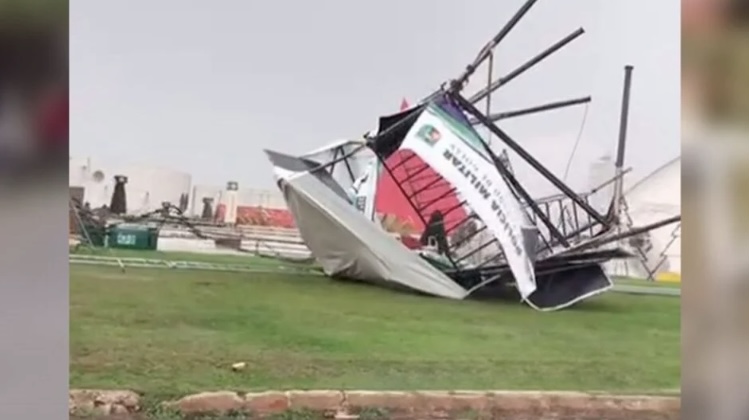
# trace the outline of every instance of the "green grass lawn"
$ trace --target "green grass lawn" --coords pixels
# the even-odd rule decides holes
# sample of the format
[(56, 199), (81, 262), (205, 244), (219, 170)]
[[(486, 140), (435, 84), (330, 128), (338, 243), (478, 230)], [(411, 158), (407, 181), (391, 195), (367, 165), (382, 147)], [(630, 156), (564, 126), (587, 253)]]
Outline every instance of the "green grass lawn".
[[(173, 395), (205, 390), (304, 389), (314, 388), (375, 389), (539, 389), (645, 391), (678, 388), (680, 380), (680, 300), (668, 297), (606, 294), (567, 311), (540, 313), (516, 303), (456, 301), (405, 294), (365, 285), (338, 282), (317, 276), (285, 278), (280, 275), (132, 269), (123, 274), (115, 268), (72, 265), (70, 279), (70, 386), (78, 388), (128, 388), (156, 395)], [(247, 370), (232, 373), (230, 366), (236, 362), (247, 362)]]

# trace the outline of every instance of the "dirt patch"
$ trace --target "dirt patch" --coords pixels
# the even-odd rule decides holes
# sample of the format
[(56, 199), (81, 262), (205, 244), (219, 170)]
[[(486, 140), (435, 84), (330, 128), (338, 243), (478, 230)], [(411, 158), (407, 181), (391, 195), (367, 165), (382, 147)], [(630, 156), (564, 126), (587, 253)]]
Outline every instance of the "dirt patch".
[(117, 391), (75, 390), (70, 392), (70, 419), (163, 419), (190, 418), (213, 419), (254, 419), (280, 415), (291, 420), (325, 418), (373, 420), (378, 419), (490, 419), (499, 418), (511, 420), (538, 419), (573, 420), (671, 420), (680, 418), (680, 396), (624, 396), (567, 392), (504, 392), (462, 391), (428, 392), (334, 391), (273, 391), (243, 394), (230, 391), (206, 392), (187, 396), (175, 401), (164, 402), (151, 407), (143, 407), (137, 394), (130, 391)]

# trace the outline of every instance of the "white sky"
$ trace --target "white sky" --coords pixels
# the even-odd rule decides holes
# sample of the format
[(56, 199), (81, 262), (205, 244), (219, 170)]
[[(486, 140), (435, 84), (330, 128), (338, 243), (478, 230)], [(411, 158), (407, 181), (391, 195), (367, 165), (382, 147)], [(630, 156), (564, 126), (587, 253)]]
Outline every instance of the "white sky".
[[(194, 183), (223, 185), (230, 178), (245, 187), (272, 187), (272, 175), (262, 148), (301, 153), (336, 139), (357, 137), (375, 126), (377, 117), (397, 111), (402, 97), (417, 101), (444, 81), (457, 75), (523, 2), (519, 1), (380, 0), (376, 2), (333, 0), (276, 0), (271, 2), (184, 0), (74, 0), (70, 6), (71, 155), (124, 163), (155, 165), (191, 172)], [(634, 167), (633, 179), (641, 177), (680, 153), (680, 2), (676, 0), (540, 0), (497, 50), (496, 77), (506, 73), (582, 25), (587, 33), (502, 89), (493, 99), (495, 112), (592, 94), (587, 121), (569, 180), (577, 188), (585, 181), (591, 160), (614, 149), (617, 138), (624, 64), (635, 65), (630, 121), (627, 165)], [(583, 106), (503, 122), (500, 126), (561, 176), (583, 120)], [(516, 158), (514, 168), (535, 193), (548, 192), (547, 184)], [(486, 71), (480, 70), (467, 94), (486, 84)]]

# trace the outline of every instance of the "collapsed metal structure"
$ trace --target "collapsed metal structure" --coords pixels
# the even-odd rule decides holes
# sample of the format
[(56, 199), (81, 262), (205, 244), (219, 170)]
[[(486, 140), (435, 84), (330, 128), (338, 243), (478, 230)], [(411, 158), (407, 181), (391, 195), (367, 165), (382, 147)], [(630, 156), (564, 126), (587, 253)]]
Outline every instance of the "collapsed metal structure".
[[(476, 107), (481, 100), (491, 101), (491, 94), (585, 33), (582, 27), (504, 76), (492, 81), (492, 52), (538, 0), (528, 0), (458, 77), (444, 84), (415, 107), (379, 119), (378, 129), (355, 141), (344, 141), (298, 157), (267, 150), (279, 186), (311, 252), (330, 276), (397, 286), (439, 296), (457, 299), (515, 289), (522, 300), (538, 310), (558, 310), (613, 287), (601, 264), (613, 259), (633, 257), (618, 245), (622, 240), (680, 220), (679, 216), (622, 232), (620, 221), (628, 109), (633, 66), (626, 66), (616, 163), (615, 192), (607, 212), (598, 212), (587, 199), (587, 194), (578, 194), (534, 157), (496, 123), (504, 119), (588, 103), (591, 97), (559, 101), (535, 107), (492, 114), (489, 103), (484, 113)], [(424, 228), (418, 249), (408, 249), (378, 225), (373, 204), (379, 177), (387, 176), (396, 184), (406, 204)], [(511, 170), (506, 154), (498, 154), (477, 131), (481, 126), (528, 164), (560, 192), (555, 196), (535, 200)], [(490, 78), (486, 87), (468, 98), (461, 92), (478, 68), (488, 60)]]

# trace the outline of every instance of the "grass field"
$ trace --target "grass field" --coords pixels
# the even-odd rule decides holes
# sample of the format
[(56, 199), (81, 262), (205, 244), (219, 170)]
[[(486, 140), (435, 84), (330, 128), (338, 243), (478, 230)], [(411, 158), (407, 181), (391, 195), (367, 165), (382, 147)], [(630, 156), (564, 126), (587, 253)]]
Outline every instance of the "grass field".
[[(680, 379), (680, 303), (679, 298), (608, 293), (567, 311), (541, 314), (516, 303), (455, 301), (404, 294), (365, 285), (338, 282), (317, 276), (310, 277), (168, 270), (130, 269), (124, 274), (115, 268), (71, 265), (70, 288), (71, 388), (128, 388), (156, 395), (173, 395), (205, 390), (228, 389), (234, 390), (308, 388), (411, 389), (559, 389), (629, 391), (634, 392), (678, 388)], [(229, 366), (236, 362), (247, 362), (246, 370), (233, 373)]]
[[(281, 262), (276, 259), (257, 256), (249, 254), (243, 255), (236, 255), (210, 254), (194, 252), (186, 252), (139, 250), (118, 249), (110, 248), (91, 248), (81, 247), (71, 254), (106, 256), (124, 258), (158, 259), (168, 261), (180, 261), (205, 262), (217, 264), (240, 265), (269, 268), (281, 266), (308, 269), (315, 269), (315, 264), (311, 263), (291, 262), (287, 261)], [(644, 287), (680, 288), (680, 283), (656, 282), (630, 278), (619, 278), (614, 281), (622, 285)]]
[(180, 261), (203, 262), (217, 264), (240, 265), (245, 265), (255, 267), (270, 267), (282, 265), (286, 267), (303, 268), (314, 268), (313, 264), (300, 262), (288, 261), (281, 261), (277, 259), (247, 254), (236, 255), (232, 254), (213, 254), (193, 252), (160, 251), (146, 250), (138, 250), (107, 248), (94, 248), (80, 247), (76, 250), (71, 252), (71, 254), (101, 256), (123, 258), (136, 258), (160, 260), (173, 261)]
[(649, 281), (641, 279), (625, 278), (612, 278), (613, 282), (618, 285), (634, 286), (643, 287), (651, 287), (660, 288), (677, 289), (681, 288), (681, 283), (673, 282)]

